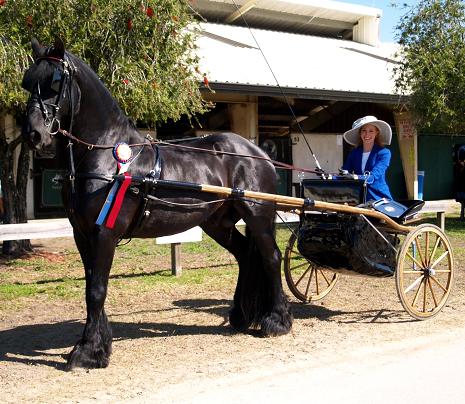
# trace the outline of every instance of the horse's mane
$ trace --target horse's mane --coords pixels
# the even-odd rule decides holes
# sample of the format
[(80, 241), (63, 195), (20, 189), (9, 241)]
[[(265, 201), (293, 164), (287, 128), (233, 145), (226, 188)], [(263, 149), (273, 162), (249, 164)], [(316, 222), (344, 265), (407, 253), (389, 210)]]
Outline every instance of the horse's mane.
[[(100, 89), (104, 91), (116, 104), (118, 104), (117, 100), (113, 96), (106, 85), (103, 81), (91, 67), (83, 60), (72, 53), (66, 50), (65, 55), (69, 59), (76, 69), (77, 75), (78, 80), (81, 79), (81, 84), (85, 84), (83, 82), (86, 76), (94, 82), (99, 84)], [(84, 72), (85, 76), (83, 78), (80, 74)]]
[(66, 50), (65, 55), (70, 61), (76, 70), (75, 77), (81, 89), (87, 87), (85, 86), (92, 82), (92, 87), (100, 92), (99, 97), (106, 97), (103, 101), (108, 109), (108, 111), (112, 110), (113, 112), (118, 111), (120, 117), (127, 121), (128, 125), (137, 131), (136, 123), (124, 112), (119, 103), (110, 91), (104, 82), (90, 66), (90, 65), (79, 57)]

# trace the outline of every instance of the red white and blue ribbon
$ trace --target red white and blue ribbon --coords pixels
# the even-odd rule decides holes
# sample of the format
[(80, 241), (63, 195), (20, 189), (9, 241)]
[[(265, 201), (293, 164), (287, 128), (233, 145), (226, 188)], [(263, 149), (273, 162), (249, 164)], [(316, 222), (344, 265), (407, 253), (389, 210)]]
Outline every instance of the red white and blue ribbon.
[(106, 227), (112, 229), (114, 226), (117, 217), (121, 209), (122, 203), (124, 199), (125, 194), (131, 182), (132, 178), (128, 173), (124, 173), (125, 178), (122, 183), (119, 189), (114, 203), (112, 208), (110, 212), (106, 223)]
[(113, 151), (113, 155), (117, 162), (123, 164), (127, 163), (131, 159), (132, 155), (132, 150), (130, 146), (127, 143), (123, 142), (119, 142), (114, 146)]
[(112, 186), (102, 207), (96, 222), (97, 225), (102, 225), (105, 220), (110, 209), (114, 198), (116, 194), (119, 187), (119, 182), (115, 181)]
[(103, 205), (96, 221), (96, 225), (102, 225), (107, 217), (106, 227), (111, 229), (113, 228), (118, 215), (121, 209), (125, 194), (131, 182), (131, 177), (127, 172), (131, 164), (139, 155), (145, 146), (142, 146), (137, 154), (133, 157), (131, 148), (127, 143), (121, 142), (115, 145), (113, 149), (113, 157), (117, 160), (118, 174), (124, 174), (125, 178), (122, 183), (115, 181), (112, 186)]

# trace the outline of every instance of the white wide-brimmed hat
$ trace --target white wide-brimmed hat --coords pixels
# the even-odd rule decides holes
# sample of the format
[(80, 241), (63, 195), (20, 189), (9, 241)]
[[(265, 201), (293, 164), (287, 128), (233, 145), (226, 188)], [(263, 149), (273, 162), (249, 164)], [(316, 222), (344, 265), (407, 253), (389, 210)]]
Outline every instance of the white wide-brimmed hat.
[(360, 128), (366, 124), (370, 124), (376, 126), (379, 130), (379, 143), (382, 145), (390, 145), (392, 137), (392, 131), (390, 125), (384, 121), (378, 119), (374, 116), (365, 116), (365, 117), (357, 119), (353, 124), (351, 129), (347, 131), (343, 134), (344, 139), (350, 144), (356, 146), (360, 144)]

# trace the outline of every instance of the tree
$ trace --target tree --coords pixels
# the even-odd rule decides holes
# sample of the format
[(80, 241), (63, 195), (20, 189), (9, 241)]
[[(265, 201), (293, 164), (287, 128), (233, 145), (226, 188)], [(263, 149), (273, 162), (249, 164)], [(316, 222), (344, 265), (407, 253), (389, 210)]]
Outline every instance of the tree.
[[(201, 98), (198, 83), (202, 78), (198, 68), (198, 58), (195, 53), (195, 41), (199, 30), (189, 11), (189, 2), (185, 0), (0, 0), (0, 119), (8, 113), (20, 118), (24, 111), (28, 95), (19, 87), (24, 70), (31, 62), (28, 58), (31, 38), (35, 37), (45, 44), (52, 44), (56, 35), (62, 38), (68, 50), (85, 60), (98, 74), (118, 101), (125, 112), (135, 121), (151, 127), (168, 119), (178, 120), (184, 114), (190, 118), (205, 111), (207, 106)], [(7, 223), (18, 223), (26, 221), (25, 193), (28, 168), (28, 155), (25, 151), (25, 145), (18, 139), (9, 142), (0, 127), (0, 159), (3, 165), (2, 186), (5, 197)], [(13, 174), (13, 150), (21, 146), (17, 171)], [(29, 248), (20, 244), (9, 248), (10, 252)]]
[(420, 130), (432, 130), (454, 134), (465, 134), (465, 3), (460, 0), (423, 0), (416, 6), (410, 9), (401, 19), (397, 27), (399, 34), (398, 41), (401, 47), (399, 54), (399, 63), (395, 70), (395, 80), (397, 89), (404, 94), (409, 94), (411, 98), (410, 106)]

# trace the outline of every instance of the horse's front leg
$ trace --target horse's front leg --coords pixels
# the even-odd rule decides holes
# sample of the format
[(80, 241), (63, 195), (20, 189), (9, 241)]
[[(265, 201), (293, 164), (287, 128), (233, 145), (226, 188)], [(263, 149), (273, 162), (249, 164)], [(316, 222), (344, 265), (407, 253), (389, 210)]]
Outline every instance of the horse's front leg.
[(71, 352), (68, 359), (66, 370), (70, 370), (75, 367), (94, 368), (103, 368), (108, 366), (111, 352), (112, 334), (104, 308), (104, 304), (107, 293), (109, 274), (112, 264), (116, 245), (116, 241), (107, 231), (99, 232), (91, 237), (86, 237), (75, 231), (75, 240), (85, 268), (87, 317), (83, 335)]

